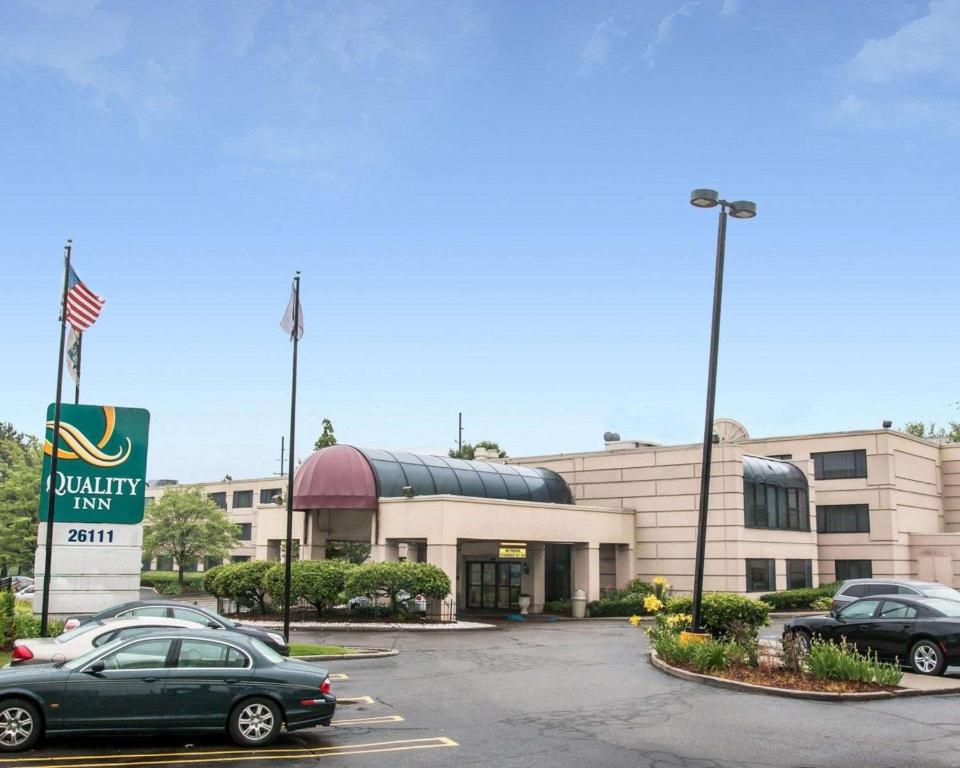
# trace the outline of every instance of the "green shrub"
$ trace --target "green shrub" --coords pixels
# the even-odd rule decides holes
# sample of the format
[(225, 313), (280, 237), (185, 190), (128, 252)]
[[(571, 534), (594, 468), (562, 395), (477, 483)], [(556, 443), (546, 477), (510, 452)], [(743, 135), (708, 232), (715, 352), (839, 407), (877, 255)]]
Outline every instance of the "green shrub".
[[(0, 635), (3, 648), (9, 649), (15, 640), (20, 639), (34, 638), (40, 636), (40, 618), (32, 613), (32, 603), (25, 601), (15, 601), (11, 593), (4, 593), (0, 599)], [(48, 636), (54, 636), (63, 632), (63, 622), (52, 620), (48, 622)]]
[(568, 599), (561, 600), (547, 601), (544, 604), (543, 609), (544, 613), (569, 616), (572, 612), (572, 602)]
[(772, 610), (781, 611), (801, 610), (814, 608), (814, 602), (823, 598), (832, 598), (839, 584), (831, 583), (819, 587), (788, 590), (761, 595), (759, 599), (771, 606)]
[[(741, 639), (745, 633), (751, 635), (755, 641), (761, 628), (769, 624), (770, 606), (766, 603), (741, 595), (730, 593), (708, 593), (703, 596), (701, 621), (703, 629), (718, 639), (737, 633)], [(688, 596), (669, 597), (665, 604), (664, 612), (668, 614), (692, 614), (692, 597)]]
[(638, 578), (627, 583), (621, 592), (622, 595), (637, 593), (643, 595), (651, 594), (655, 591), (653, 585)]
[[(180, 592), (171, 592), (165, 591), (168, 585), (173, 584), (179, 585), (178, 573), (171, 571), (148, 571), (141, 573), (140, 586), (155, 588), (160, 594), (180, 594)], [(194, 590), (201, 590), (205, 574), (200, 572), (186, 572), (184, 576), (184, 586)]]
[(692, 663), (699, 672), (708, 674), (718, 670), (727, 668), (729, 664), (727, 656), (729, 643), (708, 640), (705, 642), (688, 644), (692, 647)]
[(805, 659), (805, 666), (813, 676), (822, 679), (854, 681), (890, 686), (897, 686), (901, 682), (903, 673), (899, 665), (880, 662), (875, 653), (861, 654), (850, 644), (845, 641), (838, 645), (818, 638), (811, 643), (810, 650)]
[[(291, 599), (294, 601), (302, 599), (311, 604), (316, 609), (318, 617), (322, 615), (323, 611), (337, 604), (344, 589), (345, 577), (354, 566), (347, 560), (307, 560), (292, 562), (291, 567)], [(284, 595), (285, 569), (284, 564), (276, 564), (265, 573), (263, 583), (274, 605), (282, 607)]]
[(639, 615), (650, 612), (644, 610), (643, 601), (646, 595), (638, 592), (624, 594), (620, 597), (606, 597), (588, 604), (587, 608), (591, 617), (628, 617), (634, 615)]
[(449, 595), (451, 587), (450, 579), (443, 570), (431, 564), (408, 562), (376, 562), (359, 565), (350, 570), (345, 578), (344, 593), (348, 598), (363, 595), (372, 599), (385, 598), (389, 600), (390, 607), (395, 613), (400, 607), (398, 595), (404, 592), (412, 597), (419, 594), (436, 599), (443, 599)]
[(823, 597), (816, 599), (811, 605), (812, 610), (824, 611), (828, 611), (832, 609), (832, 599), (828, 597)]
[(222, 591), (222, 585), (219, 580), (225, 572), (230, 566), (222, 564), (203, 571), (202, 586), (203, 591), (213, 596), (218, 598), (227, 596)]
[(653, 647), (660, 658), (667, 663), (674, 666), (685, 666), (692, 662), (695, 643), (682, 644), (677, 634), (665, 632), (652, 638)]
[(238, 604), (248, 606), (256, 609), (262, 614), (266, 613), (266, 602), (267, 590), (264, 584), (266, 573), (276, 565), (268, 561), (249, 561), (240, 563), (234, 563), (227, 566), (220, 566), (225, 569), (214, 579), (214, 583), (223, 592), (222, 596), (235, 600)]
[(159, 594), (167, 596), (177, 596), (182, 594), (183, 590), (179, 583), (175, 581), (169, 582), (162, 582), (156, 585), (155, 588)]

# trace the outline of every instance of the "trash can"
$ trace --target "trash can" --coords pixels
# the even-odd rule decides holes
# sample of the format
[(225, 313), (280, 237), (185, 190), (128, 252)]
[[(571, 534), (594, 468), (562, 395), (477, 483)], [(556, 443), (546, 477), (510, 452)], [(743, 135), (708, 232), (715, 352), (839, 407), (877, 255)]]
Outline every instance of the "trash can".
[(584, 618), (586, 613), (586, 594), (581, 588), (575, 591), (571, 600), (572, 608), (572, 616), (575, 618)]

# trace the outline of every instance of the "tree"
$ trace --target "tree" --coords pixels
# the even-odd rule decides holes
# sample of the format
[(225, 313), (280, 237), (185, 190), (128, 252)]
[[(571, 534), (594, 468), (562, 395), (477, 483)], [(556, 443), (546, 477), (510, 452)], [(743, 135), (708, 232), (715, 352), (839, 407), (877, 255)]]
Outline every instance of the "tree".
[(319, 451), (323, 448), (338, 444), (334, 433), (334, 429), (330, 419), (324, 418), (322, 421), (322, 433), (315, 443), (315, 450)]
[(960, 422), (949, 421), (949, 430), (942, 427), (938, 428), (934, 422), (926, 423), (922, 421), (917, 421), (913, 422), (908, 422), (903, 426), (903, 431), (916, 437), (926, 439), (932, 439), (941, 440), (949, 442), (960, 442)]
[(178, 580), (182, 587), (185, 565), (195, 563), (202, 557), (225, 557), (238, 541), (239, 527), (230, 521), (225, 512), (204, 494), (200, 487), (185, 486), (181, 488), (169, 488), (147, 511), (144, 523), (144, 551), (147, 557), (170, 556), (176, 560), (179, 573)]
[(240, 605), (246, 605), (256, 608), (262, 615), (267, 612), (266, 604), (267, 588), (265, 584), (266, 576), (275, 566), (274, 562), (253, 560), (246, 562), (236, 563), (225, 566), (223, 571), (213, 580), (213, 586), (221, 591), (223, 595), (234, 600)]
[[(340, 599), (343, 590), (346, 575), (354, 566), (344, 560), (308, 560), (291, 563), (291, 600), (302, 599), (314, 606), (319, 618), (324, 610), (336, 604)], [(279, 564), (274, 566), (265, 574), (263, 582), (274, 604), (278, 606), (283, 606), (285, 568)]]
[(494, 441), (485, 440), (480, 441), (475, 444), (464, 442), (460, 450), (454, 449), (450, 449), (448, 453), (449, 457), (471, 460), (475, 459), (475, 453), (477, 448), (482, 448), (495, 451), (499, 458), (505, 458), (508, 456), (507, 452), (500, 447), (498, 443)]
[(0, 423), (0, 574), (6, 575), (11, 567), (25, 566), (32, 563), (36, 545), (42, 462), (42, 452), (39, 442), (36, 438), (17, 432), (10, 423)]

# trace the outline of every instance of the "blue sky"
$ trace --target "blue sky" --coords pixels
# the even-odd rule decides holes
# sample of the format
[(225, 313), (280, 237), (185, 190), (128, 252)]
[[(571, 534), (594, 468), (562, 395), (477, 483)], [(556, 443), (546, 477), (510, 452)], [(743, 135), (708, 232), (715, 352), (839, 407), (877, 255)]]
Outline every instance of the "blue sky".
[(497, 439), (514, 455), (598, 449), (605, 430), (662, 442), (697, 442), (702, 426), (716, 219), (686, 203), (691, 188), (706, 186), (759, 203), (757, 219), (730, 223), (716, 410), (761, 435), (875, 427), (883, 420), (958, 418), (960, 359), (956, 352), (958, 136), (960, 132), (960, 2), (558, 2), (115, 2), (111, 0), (5, 0), (0, 6), (0, 291), (0, 418), (37, 434), (54, 389), (63, 242), (73, 237), (76, 272), (109, 302), (85, 341), (83, 401), (148, 407), (153, 417), (149, 475), (195, 480), (273, 472), (288, 417), (290, 347), (279, 328), (294, 269), (302, 269), (304, 314), (298, 428), (301, 457), (329, 416), (342, 442), (442, 452), (455, 441), (457, 410), (464, 411), (466, 440)]

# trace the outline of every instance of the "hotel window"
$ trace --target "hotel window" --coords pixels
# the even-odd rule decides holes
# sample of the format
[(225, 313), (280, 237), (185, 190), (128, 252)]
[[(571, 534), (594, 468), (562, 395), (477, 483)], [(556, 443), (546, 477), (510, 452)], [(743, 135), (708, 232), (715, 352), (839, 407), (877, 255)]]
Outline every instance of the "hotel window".
[(869, 504), (853, 504), (851, 505), (816, 505), (818, 533), (870, 533)]
[(835, 560), (835, 567), (836, 581), (844, 581), (849, 579), (872, 578), (872, 561), (868, 560)]
[(223, 564), (223, 558), (207, 556), (204, 559), (204, 571), (208, 571), (213, 568), (219, 566)]
[(276, 504), (276, 499), (274, 498), (281, 494), (281, 489), (279, 488), (260, 489), (259, 503), (262, 505), (267, 504)]
[(157, 571), (173, 571), (173, 560), (172, 556), (162, 556), (157, 558)]
[(226, 492), (208, 493), (210, 500), (214, 502), (220, 509), (227, 509)]
[(855, 478), (867, 478), (866, 450), (851, 450), (843, 451), (816, 453), (810, 454), (814, 460), (815, 479), (820, 480)]
[(233, 508), (248, 508), (253, 506), (253, 490), (244, 490), (242, 491), (233, 491)]
[(786, 488), (754, 482), (744, 482), (745, 526), (749, 528), (762, 528), (809, 531), (809, 504), (806, 488)]
[(781, 454), (779, 455), (768, 455), (767, 458), (778, 460), (789, 460), (793, 459), (792, 454)]
[(796, 589), (812, 587), (812, 560), (786, 560), (787, 572), (787, 589)]
[(244, 541), (249, 541), (252, 537), (252, 523), (241, 523), (237, 525), (238, 531), (238, 539)]
[(246, 555), (235, 555), (230, 558), (231, 563), (241, 563), (250, 561), (250, 556)]
[(770, 592), (776, 590), (775, 581), (775, 561), (772, 559), (748, 559), (746, 562), (746, 584), (747, 592)]

